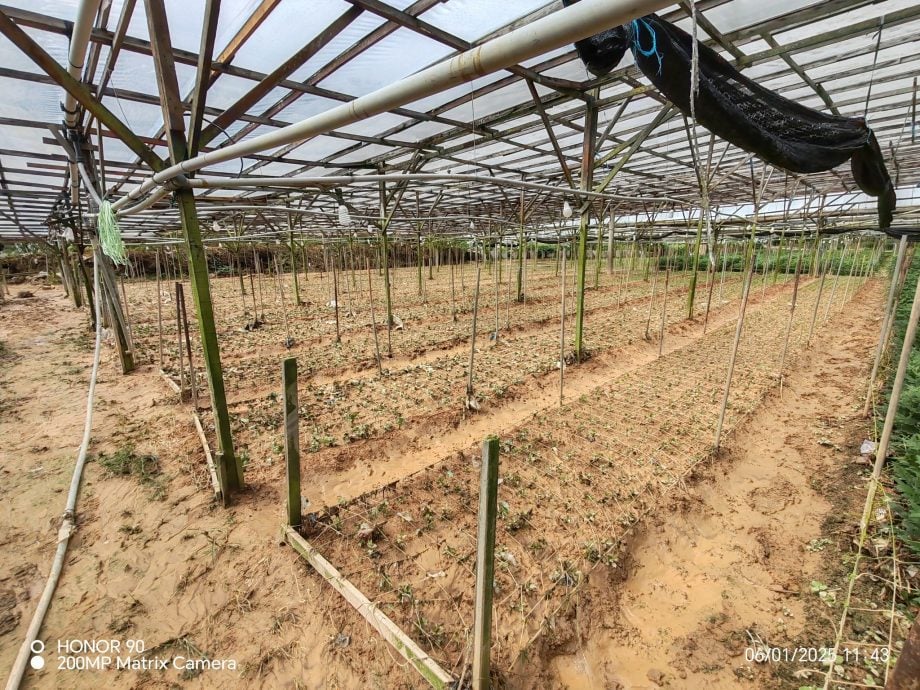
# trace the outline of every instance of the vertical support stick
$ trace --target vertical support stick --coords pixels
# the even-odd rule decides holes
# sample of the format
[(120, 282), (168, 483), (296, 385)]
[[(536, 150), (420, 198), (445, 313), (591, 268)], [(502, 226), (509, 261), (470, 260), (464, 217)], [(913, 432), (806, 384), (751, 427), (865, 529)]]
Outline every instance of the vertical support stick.
[(370, 307), (371, 317), (376, 359), (378, 369), (378, 373), (382, 376), (383, 374), (380, 350), (375, 313), (374, 300), (372, 285), (372, 279), (369, 258), (365, 257), (366, 268), (368, 279)]
[(818, 293), (815, 304), (808, 336), (806, 347), (810, 347), (812, 340), (817, 319), (819, 308), (823, 293), (827, 275), (827, 261), (825, 261), (824, 266), (819, 269), (821, 272), (821, 280), (820, 280)]
[[(578, 242), (578, 255), (577, 278), (578, 287), (576, 297), (576, 323), (575, 348), (577, 361), (581, 362), (584, 355), (584, 345), (583, 341), (585, 306), (585, 287), (587, 251), (587, 239), (590, 205), (583, 202), (580, 217), (580, 222)], [(593, 184), (595, 157), (595, 148), (598, 113), (596, 101), (592, 99), (586, 105), (586, 109), (580, 186), (582, 190), (590, 190)], [(599, 89), (594, 89), (590, 94), (596, 99), (599, 94)]]
[(489, 437), (483, 442), (478, 527), (473, 662), (472, 680), (474, 690), (490, 690), (490, 658), (494, 569), (494, 557), (497, 505), (499, 458), (500, 447), (498, 437)]
[(722, 433), (736, 360), (741, 337), (751, 284), (755, 270), (755, 262), (751, 260), (745, 282), (739, 316), (731, 352), (724, 393), (715, 435), (714, 447), (717, 453), (720, 447)]
[(179, 376), (180, 402), (185, 400), (185, 384), (184, 361), (182, 334), (182, 323), (180, 301), (180, 295), (182, 287), (181, 283), (175, 282), (175, 289), (176, 320), (177, 328), (177, 351), (179, 362)]
[(667, 258), (665, 281), (663, 300), (660, 326), (658, 356), (660, 357), (663, 352), (664, 339), (667, 314), (667, 306), (669, 289), (670, 269), (670, 257)]
[(782, 396), (784, 377), (784, 366), (786, 358), (797, 301), (798, 292), (801, 273), (801, 254), (797, 262), (790, 312), (779, 369), (779, 386), (780, 396)]
[(156, 265), (156, 280), (157, 302), (158, 338), (159, 367), (162, 368), (164, 364), (164, 353), (163, 334), (162, 311), (161, 275), (160, 252), (157, 248), (155, 261)]
[(198, 409), (197, 379), (192, 357), (192, 351), (187, 314), (186, 303), (184, 297), (184, 289), (182, 283), (177, 283), (178, 306), (181, 311), (182, 322), (185, 342), (189, 368), (189, 378), (193, 407)]
[(652, 285), (652, 290), (649, 301), (649, 306), (645, 331), (644, 335), (644, 339), (647, 340), (650, 338), (650, 326), (652, 313), (656, 295), (658, 278), (660, 271), (660, 247), (656, 249), (655, 256), (655, 270)]
[(455, 261), (454, 262), (455, 254), (454, 250), (451, 250), (450, 276), (451, 288), (451, 306), (452, 320), (455, 324), (457, 321), (457, 313), (455, 293), (454, 267)]
[(565, 250), (563, 247), (563, 268), (561, 284), (561, 312), (560, 335), (560, 387), (559, 396), (560, 408), (563, 404), (564, 386), (565, 352), (565, 332), (566, 310), (566, 278), (565, 271), (566, 265)]
[(333, 252), (332, 259), (333, 274), (334, 296), (334, 308), (335, 314), (336, 336), (335, 344), (340, 344), (341, 340), (340, 319), (338, 280), (338, 264), (339, 254), (337, 249)]
[(874, 391), (876, 377), (878, 373), (882, 355), (886, 347), (893, 319), (893, 307), (900, 280), (900, 274), (904, 259), (907, 243), (907, 234), (905, 233), (900, 240), (896, 261), (892, 273), (888, 297), (886, 305), (885, 315), (882, 321), (881, 330), (876, 350), (873, 367), (870, 375), (866, 398), (864, 404), (863, 415), (868, 416), (870, 409), (872, 395)]
[(466, 404), (468, 409), (474, 410), (478, 409), (478, 404), (474, 397), (474, 390), (473, 386), (474, 378), (474, 367), (475, 349), (477, 330), (478, 308), (481, 277), (481, 262), (477, 266), (477, 274), (473, 308), (471, 344), (470, 354)]
[(298, 382), (298, 368), (296, 358), (284, 359), (282, 373), (283, 381), (284, 427), (285, 431), (284, 446), (286, 465), (287, 487), (287, 525), (295, 527), (300, 526), (302, 522), (299, 425)]

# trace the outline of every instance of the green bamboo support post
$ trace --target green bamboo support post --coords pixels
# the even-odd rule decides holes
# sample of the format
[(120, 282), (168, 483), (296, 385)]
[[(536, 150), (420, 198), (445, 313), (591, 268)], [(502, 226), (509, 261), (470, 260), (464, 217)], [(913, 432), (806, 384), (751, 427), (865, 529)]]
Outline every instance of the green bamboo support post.
[[(578, 244), (578, 257), (577, 278), (578, 286), (576, 298), (576, 321), (575, 350), (577, 362), (581, 362), (585, 354), (584, 349), (585, 282), (586, 274), (588, 224), (590, 205), (581, 200), (582, 206), (580, 216), (580, 222)], [(593, 185), (596, 134), (598, 113), (596, 101), (590, 100), (586, 106), (582, 164), (580, 186), (583, 191), (591, 189)], [(596, 98), (599, 90), (595, 89), (591, 94)]]
[(282, 370), (284, 418), (284, 447), (286, 466), (287, 488), (287, 525), (298, 528), (302, 523), (301, 476), (300, 455), (298, 387), (298, 367), (296, 358), (289, 358), (284, 360)]
[(714, 443), (714, 451), (719, 452), (722, 434), (736, 361), (742, 333), (751, 285), (755, 268), (753, 261), (747, 272), (741, 300), (740, 310), (733, 343), (731, 351), (721, 407), (716, 429)]
[(302, 302), (299, 291), (297, 264), (297, 255), (293, 229), (292, 217), (290, 213), (288, 215), (289, 241), (293, 281), (294, 303), (297, 307), (301, 306)]
[(898, 247), (895, 264), (892, 271), (888, 297), (886, 303), (885, 314), (881, 324), (881, 330), (875, 352), (874, 361), (869, 380), (868, 387), (863, 409), (863, 415), (868, 416), (870, 409), (875, 383), (882, 357), (887, 345), (893, 323), (894, 305), (899, 286), (902, 267), (905, 259), (907, 244), (907, 233), (901, 236)]
[(807, 340), (806, 347), (810, 347), (811, 345), (817, 320), (820, 305), (823, 294), (826, 281), (828, 264), (830, 260), (830, 253), (828, 250), (828, 258), (824, 261), (823, 265), (820, 269), (821, 273), (821, 278), (819, 284), (819, 288), (813, 312), (811, 323)]
[(700, 259), (699, 261), (699, 256), (702, 243), (702, 235), (704, 220), (702, 209), (701, 214), (696, 233), (692, 263), (692, 271), (688, 295), (688, 311), (687, 318), (692, 320), (694, 316), (694, 311)]
[(369, 294), (369, 302), (372, 326), (372, 331), (374, 340), (376, 361), (379, 375), (383, 375), (382, 363), (381, 358), (379, 340), (377, 332), (377, 325), (375, 313), (374, 299), (372, 283), (372, 277), (369, 259), (365, 257), (366, 268), (368, 280)]
[(477, 264), (477, 273), (473, 304), (472, 326), (468, 378), (466, 393), (466, 406), (468, 410), (474, 411), (479, 409), (479, 405), (475, 398), (474, 387), (474, 374), (475, 352), (477, 329), (478, 311), (482, 264), (481, 262)]
[(781, 357), (778, 376), (780, 397), (782, 396), (784, 381), (784, 367), (787, 356), (793, 322), (797, 303), (801, 272), (801, 254), (797, 262), (793, 288), (793, 292), (788, 323), (784, 341), (784, 345)]
[(158, 342), (158, 357), (159, 367), (162, 369), (164, 362), (163, 326), (162, 321), (162, 305), (161, 280), (160, 252), (158, 248), (155, 257), (156, 281), (157, 303)]
[(472, 677), (474, 690), (490, 690), (490, 657), (494, 579), (494, 559), (500, 446), (498, 438), (493, 436), (483, 441), (478, 526), (476, 579)]
[(193, 192), (189, 189), (176, 190), (175, 197), (179, 209), (182, 229), (189, 261), (192, 295), (195, 305), (216, 431), (220, 458), (217, 468), (224, 501), (229, 501), (230, 494), (243, 489), (243, 474), (235, 453), (222, 369), (205, 253), (202, 241)]
[(518, 253), (517, 286), (517, 301), (521, 304), (524, 300), (524, 282), (523, 277), (525, 257), (524, 232), (525, 234), (525, 197), (523, 189), (520, 195), (520, 207), (519, 230)]

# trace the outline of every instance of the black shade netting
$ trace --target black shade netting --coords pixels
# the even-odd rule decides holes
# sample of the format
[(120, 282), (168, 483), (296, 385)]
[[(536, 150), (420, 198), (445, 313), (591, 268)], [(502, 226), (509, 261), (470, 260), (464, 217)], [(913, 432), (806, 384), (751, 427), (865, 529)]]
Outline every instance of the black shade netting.
[[(890, 227), (896, 196), (878, 141), (864, 119), (828, 115), (785, 98), (747, 78), (709, 47), (699, 43), (699, 87), (695, 102), (695, 119), (712, 133), (784, 170), (805, 174), (829, 170), (850, 160), (854, 179), (862, 191), (879, 199), (879, 222), (882, 229)], [(659, 91), (686, 115), (691, 115), (690, 98), (693, 39), (687, 32), (651, 13), (626, 25), (606, 31), (576, 43), (576, 49), (589, 71), (598, 76), (609, 73), (631, 48), (638, 67)], [(579, 0), (563, 0), (565, 6), (573, 4)]]

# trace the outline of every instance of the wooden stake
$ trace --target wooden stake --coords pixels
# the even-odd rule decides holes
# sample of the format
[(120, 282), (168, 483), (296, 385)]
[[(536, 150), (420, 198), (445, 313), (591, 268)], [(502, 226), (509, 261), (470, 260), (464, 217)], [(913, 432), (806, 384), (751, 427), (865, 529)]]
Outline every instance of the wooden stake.
[(183, 285), (177, 282), (178, 305), (181, 310), (183, 328), (189, 368), (189, 376), (191, 395), (194, 408), (198, 409), (197, 378), (193, 362), (189, 328)]
[(299, 430), (298, 377), (298, 368), (296, 358), (284, 359), (282, 371), (285, 438), (284, 436), (284, 448), (286, 463), (287, 489), (287, 525), (298, 528), (302, 523), (300, 451)]
[(660, 247), (656, 249), (655, 256), (655, 269), (652, 286), (652, 290), (649, 302), (649, 306), (645, 331), (644, 336), (645, 341), (650, 339), (650, 325), (652, 313), (656, 295), (658, 278), (660, 271)]
[(797, 262), (790, 312), (779, 369), (779, 384), (780, 396), (782, 396), (784, 378), (784, 364), (786, 359), (796, 306), (801, 272), (801, 254)]
[(387, 616), (336, 569), (306, 540), (292, 527), (286, 526), (283, 533), (284, 539), (296, 551), (372, 626), (437, 690), (446, 690), (455, 687), (455, 679), (442, 668), (399, 628)]
[(181, 310), (179, 301), (179, 297), (182, 287), (181, 283), (177, 281), (175, 285), (176, 318), (177, 328), (177, 351), (179, 362), (179, 373), (180, 401), (184, 401), (185, 397), (185, 384), (184, 361), (182, 333), (182, 325)]
[(334, 306), (336, 330), (336, 336), (335, 343), (339, 345), (341, 341), (340, 322), (339, 300), (338, 279), (338, 252), (337, 250), (333, 252), (332, 261), (333, 274), (334, 296)]
[(155, 261), (156, 263), (156, 280), (157, 302), (158, 338), (159, 365), (161, 369), (164, 365), (164, 350), (163, 333), (162, 310), (161, 276), (160, 255), (160, 250), (157, 248)]
[(821, 279), (819, 285), (819, 289), (812, 317), (808, 338), (805, 346), (810, 348), (812, 340), (817, 319), (817, 316), (826, 280), (827, 272), (827, 261), (825, 261), (824, 266), (820, 269), (821, 273)]
[(880, 364), (882, 355), (886, 349), (893, 320), (895, 297), (899, 288), (901, 271), (904, 261), (907, 244), (907, 234), (905, 233), (900, 239), (896, 261), (892, 273), (884, 317), (882, 321), (880, 334), (876, 349), (873, 367), (870, 374), (868, 387), (863, 410), (863, 416), (869, 416), (871, 401)]
[[(666, 322), (668, 297), (669, 291), (669, 283), (671, 267), (670, 266), (670, 257), (668, 257), (666, 265), (666, 271), (664, 291), (660, 326), (658, 356), (662, 356), (663, 350)], [(667, 254), (671, 254), (669, 250)]]
[(748, 302), (749, 294), (756, 263), (752, 260), (749, 267), (744, 286), (739, 316), (734, 339), (731, 351), (723, 398), (716, 430), (714, 444), (714, 448), (717, 453), (720, 447), (722, 431), (727, 408), (732, 380)]
[(277, 278), (276, 283), (281, 303), (283, 320), (287, 337), (285, 343), (285, 347), (289, 349), (294, 343), (291, 333), (290, 326), (286, 309), (286, 301), (284, 295), (284, 288), (280, 266), (277, 255), (275, 253), (273, 257), (275, 265)]
[(382, 376), (383, 374), (381, 357), (375, 313), (374, 300), (372, 285), (372, 278), (369, 260), (366, 256), (365, 260), (368, 279), (370, 307), (376, 359), (378, 369), (378, 373)]
[(478, 410), (479, 406), (474, 396), (474, 363), (478, 313), (479, 296), (481, 277), (481, 262), (477, 266), (477, 274), (473, 308), (471, 344), (469, 366), (468, 382), (466, 391), (467, 395), (466, 405), (469, 410)]
[(474, 690), (490, 690), (490, 657), (494, 576), (494, 558), (500, 446), (499, 439), (493, 436), (483, 441), (478, 526), (476, 580), (472, 679)]
[(565, 333), (566, 311), (566, 278), (565, 271), (566, 265), (565, 252), (565, 248), (563, 248), (562, 262), (563, 260), (561, 286), (561, 310), (560, 333), (560, 387), (559, 396), (560, 408), (563, 404), (564, 388), (565, 350)]

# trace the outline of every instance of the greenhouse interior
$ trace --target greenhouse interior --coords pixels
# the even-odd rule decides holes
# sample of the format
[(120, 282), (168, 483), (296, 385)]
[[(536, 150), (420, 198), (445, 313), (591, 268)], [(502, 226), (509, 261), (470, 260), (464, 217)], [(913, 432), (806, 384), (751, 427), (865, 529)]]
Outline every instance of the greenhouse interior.
[(0, 14), (0, 493), (0, 667), (8, 688), (210, 688), (608, 690), (731, 688), (824, 690), (920, 688), (920, 291), (919, 2), (908, 0), (138, 0), (2, 0)]

